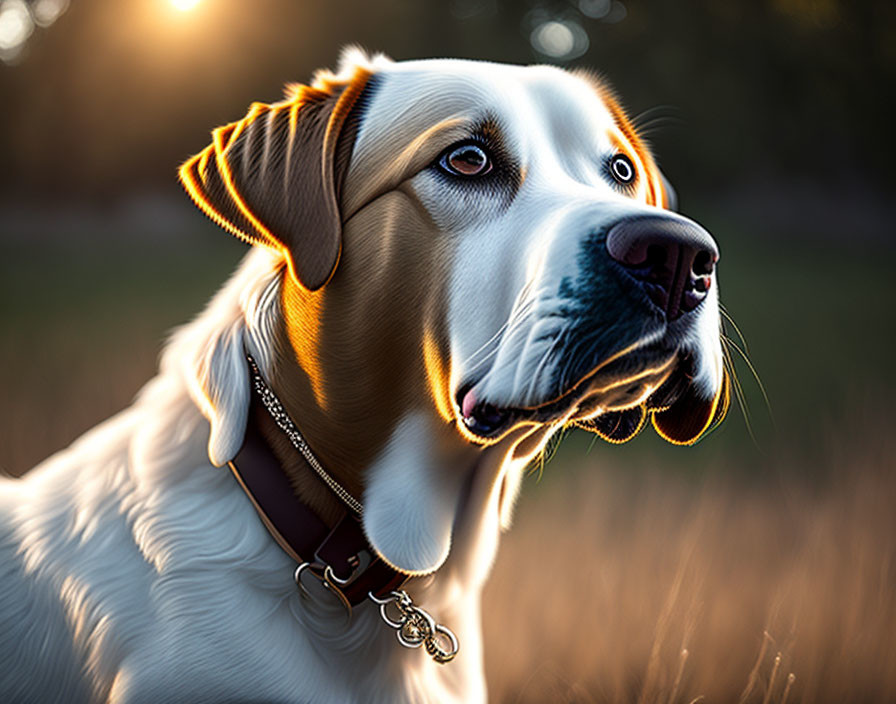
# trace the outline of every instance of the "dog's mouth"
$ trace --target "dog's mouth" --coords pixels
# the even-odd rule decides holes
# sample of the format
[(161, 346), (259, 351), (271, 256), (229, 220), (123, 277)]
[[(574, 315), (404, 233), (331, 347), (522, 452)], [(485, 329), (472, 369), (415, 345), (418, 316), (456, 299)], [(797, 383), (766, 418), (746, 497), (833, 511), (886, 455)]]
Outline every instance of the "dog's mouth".
[(658, 403), (672, 403), (671, 392), (667, 387), (667, 380), (680, 365), (675, 364), (678, 355), (674, 354), (627, 355), (598, 366), (552, 399), (530, 406), (499, 406), (479, 397), (475, 383), (468, 383), (460, 388), (456, 398), (458, 414), (467, 431), (477, 439), (488, 442), (498, 439), (518, 423), (546, 424), (559, 421), (589, 423), (590, 419), (612, 414), (625, 414), (631, 409), (641, 405), (656, 392)]
[(587, 375), (558, 398), (532, 407), (505, 407), (494, 405), (478, 397), (473, 382), (463, 385), (456, 395), (457, 413), (466, 430), (474, 440), (487, 444), (494, 443), (519, 424), (547, 424), (558, 422), (571, 423), (614, 443), (626, 442), (639, 433), (650, 417), (658, 433), (665, 439), (676, 444), (690, 444), (723, 418), (728, 406), (728, 375), (713, 399), (704, 399), (694, 387), (695, 363), (691, 356), (675, 354), (645, 367), (635, 374), (619, 371), (632, 366), (620, 360), (617, 370), (611, 366)]

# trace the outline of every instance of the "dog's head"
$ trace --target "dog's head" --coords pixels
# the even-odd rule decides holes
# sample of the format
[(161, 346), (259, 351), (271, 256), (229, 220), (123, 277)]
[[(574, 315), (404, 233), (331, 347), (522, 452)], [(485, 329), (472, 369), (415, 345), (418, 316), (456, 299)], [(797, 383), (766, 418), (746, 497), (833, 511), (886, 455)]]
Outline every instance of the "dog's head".
[[(517, 425), (572, 422), (617, 443), (633, 437), (649, 418), (665, 440), (690, 445), (725, 414), (729, 390), (722, 362), (715, 267), (720, 254), (712, 237), (700, 225), (671, 211), (675, 196), (611, 92), (595, 79), (549, 67), (522, 67), (451, 61), (429, 61), (390, 65), (367, 112), (349, 174), (353, 197), (345, 203), (350, 217), (389, 192), (399, 191), (434, 224), (429, 239), (414, 244), (448, 249), (447, 313), (450, 368), (448, 394), (461, 431), (473, 442), (492, 443)], [(428, 286), (442, 273), (428, 268)]]
[[(181, 177), (193, 199), (218, 223), (246, 240), (280, 250), (288, 266), (281, 301), (285, 333), (304, 381), (292, 390), (315, 401), (299, 419), (338, 415), (355, 433), (344, 433), (340, 448), (362, 466), (389, 449), (382, 446), (409, 411), (428, 413), (438, 428), (479, 447), (497, 444), (523, 427), (553, 430), (571, 422), (618, 443), (637, 434), (649, 417), (660, 434), (674, 443), (692, 443), (724, 415), (729, 392), (720, 347), (716, 243), (701, 226), (671, 210), (673, 197), (651, 155), (608, 89), (595, 79), (546, 66), (523, 67), (454, 60), (394, 62), (353, 55), (337, 75), (322, 74), (311, 87), (292, 88), (283, 103), (253, 105), (245, 119), (214, 131), (213, 143), (181, 168)], [(440, 560), (434, 557), (417, 561), (427, 569)], [(379, 445), (357, 434), (383, 437)]]

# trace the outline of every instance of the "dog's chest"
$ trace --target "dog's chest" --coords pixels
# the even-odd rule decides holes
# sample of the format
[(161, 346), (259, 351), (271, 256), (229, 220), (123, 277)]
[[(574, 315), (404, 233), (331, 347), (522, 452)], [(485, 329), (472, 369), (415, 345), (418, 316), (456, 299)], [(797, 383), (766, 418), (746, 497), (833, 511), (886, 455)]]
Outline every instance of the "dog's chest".
[[(41, 616), (13, 642), (0, 633), (0, 652), (17, 653), (25, 663), (17, 675), (37, 701), (58, 700), (61, 677), (42, 677), (48, 656), (65, 672), (67, 702), (113, 701), (122, 703), (255, 701), (270, 702), (381, 702), (471, 701), (452, 692), (465, 663), (451, 663), (452, 672), (432, 665), (422, 651), (405, 651), (379, 619), (375, 608), (361, 608), (348, 628), (338, 607), (302, 602), (291, 576), (295, 566), (270, 537), (244, 494), (226, 470), (185, 461), (198, 454), (186, 447), (176, 452), (172, 466), (163, 470), (156, 457), (142, 456), (140, 469), (128, 464), (141, 444), (138, 424), (121, 418), (93, 437), (107, 452), (86, 462), (81, 452), (93, 450), (94, 441), (55, 458), (28, 481), (64, 489), (19, 512), (12, 533), (27, 537), (13, 551), (23, 559), (22, 577), (11, 605), (33, 602), (28, 610)], [(48, 639), (60, 650), (49, 654), (40, 644)], [(162, 481), (165, 474), (177, 475), (177, 481)], [(158, 447), (158, 440), (147, 440), (146, 448)], [(155, 476), (141, 476), (151, 466)]]
[(125, 703), (166, 702), (352, 702), (372, 704), (476, 702), (483, 700), (480, 686), (472, 695), (464, 662), (452, 671), (433, 664), (422, 650), (409, 651), (401, 648), (390, 630), (384, 628), (375, 609), (362, 606), (363, 612), (355, 614), (349, 627), (338, 610), (307, 617), (315, 607), (291, 593), (283, 598), (259, 599), (259, 595), (245, 592), (239, 603), (232, 604), (232, 618), (220, 619), (221, 608), (209, 604), (192, 616), (178, 618), (177, 628), (159, 628), (144, 635), (141, 643), (120, 666), (113, 680), (109, 700)]

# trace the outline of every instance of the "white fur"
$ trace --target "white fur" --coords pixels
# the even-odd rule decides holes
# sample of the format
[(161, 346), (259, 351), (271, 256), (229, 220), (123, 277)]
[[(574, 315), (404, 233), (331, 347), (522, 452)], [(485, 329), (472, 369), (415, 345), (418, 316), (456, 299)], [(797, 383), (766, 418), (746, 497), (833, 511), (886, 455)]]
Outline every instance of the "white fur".
[[(230, 701), (371, 702), (475, 701), (484, 699), (478, 629), (478, 590), (458, 587), (459, 571), (445, 573), (446, 597), (436, 585), (427, 586), (427, 604), (440, 604), (464, 643), (457, 661), (447, 668), (433, 664), (424, 652), (401, 649), (371, 604), (358, 607), (350, 627), (344, 626), (342, 610), (325, 597), (309, 607), (298, 595), (291, 577), (295, 566), (271, 538), (229, 471), (213, 466), (209, 441), (232, 421), (226, 414), (246, 415), (247, 381), (229, 361), (245, 345), (262, 364), (270, 344), (268, 322), (276, 309), (276, 275), (282, 264), (275, 255), (256, 249), (198, 319), (177, 333), (167, 347), (159, 374), (141, 392), (133, 406), (93, 430), (18, 481), (2, 480), (0, 495), (0, 700), (14, 702), (213, 702)], [(397, 429), (396, 443), (406, 431)]]
[[(370, 604), (357, 607), (351, 626), (344, 627), (342, 611), (324, 596), (310, 606), (300, 599), (291, 578), (294, 566), (269, 535), (229, 471), (215, 466), (208, 457), (217, 447), (209, 443), (235, 416), (246, 417), (247, 381), (230, 361), (245, 345), (263, 366), (277, 304), (279, 257), (256, 249), (198, 319), (177, 333), (166, 348), (159, 375), (143, 389), (133, 406), (101, 425), (17, 481), (2, 480), (0, 492), (0, 700), (14, 702), (166, 702), (277, 701), (322, 702), (472, 702), (484, 700), (478, 606), (479, 591), (497, 546), (499, 494), (505, 472), (521, 473), (526, 458), (505, 465), (497, 451), (491, 460), (442, 468), (447, 493), (460, 495), (459, 483), (468, 488), (461, 506), (441, 508), (423, 502), (416, 526), (425, 528), (427, 508), (462, 514), (456, 526), (463, 548), (439, 573), (439, 580), (410, 588), (416, 597), (456, 631), (463, 645), (457, 660), (446, 667), (433, 664), (424, 652), (401, 649)], [(380, 525), (389, 523), (375, 494), (397, 492), (418, 490), (422, 500), (438, 497), (439, 485), (423, 486), (439, 479), (419, 475), (427, 460), (415, 465), (426, 431), (412, 415), (396, 429), (393, 440), (375, 464), (369, 498), (374, 543)], [(441, 547), (421, 569), (433, 568), (446, 559)], [(395, 531), (413, 529), (400, 514), (392, 516)]]
[[(349, 626), (327, 594), (303, 602), (292, 583), (293, 563), (269, 536), (244, 493), (223, 465), (237, 453), (244, 435), (250, 390), (244, 355), (251, 352), (264, 374), (272, 367), (283, 261), (278, 253), (254, 250), (200, 316), (175, 334), (165, 350), (158, 376), (143, 389), (133, 405), (38, 466), (22, 480), (0, 482), (0, 701), (27, 702), (480, 702), (485, 700), (478, 597), (497, 549), (500, 528), (508, 523), (525, 468), (563, 421), (519, 428), (485, 449), (463, 440), (453, 426), (410, 408), (393, 429), (380, 454), (365, 469), (365, 529), (372, 544), (389, 561), (410, 572), (434, 574), (408, 583), (412, 596), (457, 633), (462, 646), (456, 662), (436, 666), (422, 650), (403, 650), (370, 604), (359, 606)], [(446, 237), (461, 237), (451, 268), (449, 320), (452, 386), (486, 357), (495, 357), (481, 387), (491, 400), (520, 403), (542, 395), (552, 346), (535, 338), (553, 325), (559, 335), (564, 323), (552, 317), (556, 278), (573, 268), (569, 246), (582, 222), (648, 207), (623, 198), (600, 179), (594, 156), (608, 150), (612, 121), (600, 98), (580, 81), (558, 70), (448, 61), (393, 63), (348, 56), (342, 65), (366, 61), (382, 78), (361, 128), (349, 172), (377, 173), (376, 160), (390, 153), (389, 135), (437, 112), (460, 129), (486, 114), (497, 114), (528, 174), (514, 204), (507, 209), (472, 197), (446, 198), (429, 172), (419, 171), (410, 184)], [(700, 383), (719, 385), (717, 308), (709, 306), (687, 343), (705, 361)], [(391, 184), (371, 182), (353, 191), (356, 202), (342, 204), (348, 214)], [(412, 163), (416, 146), (394, 156)], [(528, 452), (513, 455), (524, 439)]]
[(409, 415), (400, 421), (385, 449), (370, 468), (364, 498), (367, 508), (363, 518), (366, 535), (372, 546), (391, 564), (411, 573), (426, 574), (436, 570), (447, 558), (451, 543), (451, 528), (457, 507), (445, 498), (458, 496), (465, 477), (457, 471), (432, 471), (437, 462), (433, 462), (430, 421), (426, 415), (419, 413)]

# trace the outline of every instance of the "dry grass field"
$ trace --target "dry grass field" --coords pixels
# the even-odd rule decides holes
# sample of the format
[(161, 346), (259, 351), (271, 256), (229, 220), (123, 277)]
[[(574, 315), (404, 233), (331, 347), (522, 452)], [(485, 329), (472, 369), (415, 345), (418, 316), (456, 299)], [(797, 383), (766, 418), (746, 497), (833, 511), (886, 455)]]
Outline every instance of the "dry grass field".
[[(761, 452), (748, 440), (739, 411), (697, 448), (667, 448), (646, 433), (625, 447), (609, 446), (574, 432), (542, 470), (527, 480), (514, 527), (505, 537), (485, 598), (486, 666), (493, 702), (572, 702), (765, 704), (896, 701), (896, 440), (887, 403), (893, 392), (891, 288), (882, 272), (890, 256), (865, 256), (856, 268), (839, 253), (818, 254), (812, 265), (797, 272), (783, 251), (770, 258), (736, 243), (726, 246), (727, 261), (743, 264), (723, 272), (724, 298), (745, 331), (778, 417), (778, 435), (759, 438)], [(113, 246), (5, 243), (0, 255), (0, 469), (17, 475), (124, 405), (151, 375), (164, 333), (200, 309), (244, 249), (220, 236), (210, 245), (132, 243)], [(852, 298), (827, 287), (836, 277)], [(753, 284), (760, 260), (764, 268), (761, 288)], [(752, 399), (754, 420), (762, 420), (762, 406)]]
[(854, 455), (855, 447), (832, 447), (824, 484), (780, 477), (758, 484), (731, 477), (732, 466), (717, 466), (710, 478), (693, 481), (680, 469), (623, 467), (606, 450), (600, 456), (549, 467), (575, 476), (553, 477), (527, 494), (518, 512), (516, 526), (506, 537), (487, 591), (484, 609), (488, 673), (495, 702), (563, 702), (676, 703), (896, 702), (896, 480), (892, 471), (896, 446), (891, 437)]

